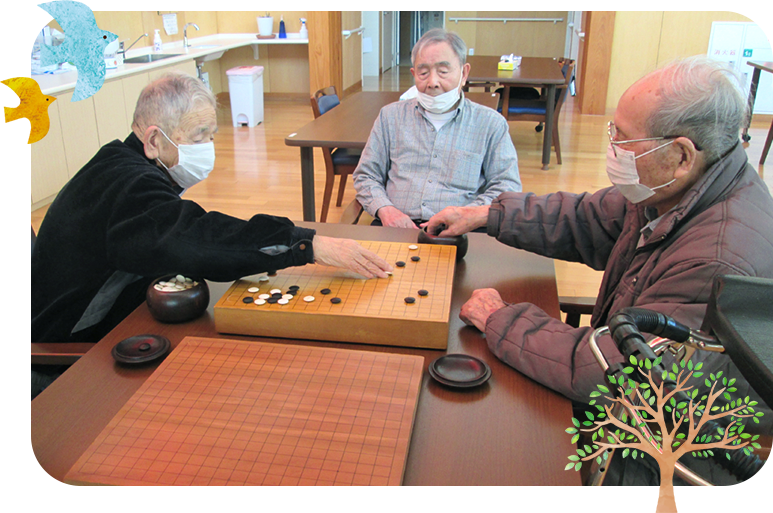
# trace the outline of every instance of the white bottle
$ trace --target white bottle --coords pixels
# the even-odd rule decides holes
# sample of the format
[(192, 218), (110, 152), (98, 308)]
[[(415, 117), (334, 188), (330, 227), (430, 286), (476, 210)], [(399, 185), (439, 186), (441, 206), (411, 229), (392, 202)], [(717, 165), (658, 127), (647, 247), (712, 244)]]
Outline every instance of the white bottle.
[(155, 29), (154, 42), (154, 52), (161, 52), (162, 48), (162, 41), (160, 36), (159, 29)]
[(308, 31), (306, 25), (306, 19), (304, 18), (300, 18), (301, 24), (301, 26), (299, 34), (301, 39), (307, 39), (308, 37)]

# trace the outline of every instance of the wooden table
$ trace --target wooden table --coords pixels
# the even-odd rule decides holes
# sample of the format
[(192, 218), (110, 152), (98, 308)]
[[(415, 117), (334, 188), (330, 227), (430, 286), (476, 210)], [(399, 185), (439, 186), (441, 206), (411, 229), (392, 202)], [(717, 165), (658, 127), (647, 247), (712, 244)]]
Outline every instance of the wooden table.
[(565, 83), (565, 79), (555, 59), (538, 57), (523, 57), (520, 66), (512, 71), (498, 71), (499, 56), (476, 56), (467, 56), (467, 61), (471, 66), (470, 74), (468, 80), (472, 82), (489, 82), (502, 84), (504, 86), (502, 112), (506, 119), (509, 106), (509, 91), (511, 86), (527, 86), (545, 88), (547, 92), (546, 107), (546, 119), (543, 134), (542, 169), (547, 170), (550, 162), (552, 131), (554, 112), (556, 87)]
[[(744, 128), (742, 134), (743, 141), (749, 141), (748, 131), (751, 121), (758, 86), (760, 77), (762, 70), (773, 74), (773, 62), (757, 62), (749, 61), (746, 63), (754, 68), (748, 98), (749, 115), (747, 124)], [(763, 166), (773, 140), (773, 121), (761, 154), (759, 164)]]
[[(373, 125), (382, 107), (399, 100), (401, 92), (383, 92), (360, 92), (348, 97), (335, 108), (301, 128), (296, 132), (287, 136), (285, 140), (286, 145), (300, 147), (302, 188), (303, 221), (315, 221), (315, 194), (313, 152), (313, 148), (350, 148), (363, 149), (366, 143)], [(495, 109), (498, 101), (498, 96), (493, 93), (464, 93), (471, 100)]]
[[(488, 350), (485, 340), (476, 329), (465, 326), (458, 317), (460, 307), (476, 288), (493, 287), (501, 291), (506, 302), (528, 301), (539, 305), (552, 315), (559, 315), (553, 260), (504, 246), (485, 234), (470, 234), (469, 252), (456, 269), (447, 353), (466, 353), (486, 361), (492, 370), (492, 378), (482, 386), (461, 391), (450, 389), (434, 381), (427, 372), (428, 364), (447, 352), (441, 351), (367, 345), (228, 336), (215, 333), (211, 307), (230, 284), (210, 283), (212, 299), (209, 312), (197, 320), (182, 324), (162, 324), (154, 321), (144, 303), (31, 403), (31, 439), (34, 452), (41, 466), (55, 478), (61, 480), (75, 462), (159, 364), (138, 368), (119, 367), (111, 357), (111, 348), (122, 339), (142, 333), (155, 333), (169, 338), (174, 346), (188, 335), (246, 340), (254, 340), (416, 355), (424, 356), (424, 369), (419, 400), (403, 483), (407, 485), (580, 485), (579, 473), (564, 471), (568, 456), (574, 452), (565, 429), (571, 425), (572, 412), (570, 401), (525, 377), (501, 362)], [(351, 237), (363, 240), (416, 241), (416, 231), (381, 227), (300, 223), (317, 229), (320, 234)]]

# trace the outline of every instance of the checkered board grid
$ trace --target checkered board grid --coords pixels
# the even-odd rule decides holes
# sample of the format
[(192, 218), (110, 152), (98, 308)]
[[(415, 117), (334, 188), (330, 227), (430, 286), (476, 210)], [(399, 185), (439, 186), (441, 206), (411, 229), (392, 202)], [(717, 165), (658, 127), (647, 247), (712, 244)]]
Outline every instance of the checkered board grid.
[(66, 482), (81, 484), (149, 485), (401, 485), (421, 380), (423, 357), (339, 349), (189, 337), (182, 341), (109, 423), (65, 477)]
[[(358, 241), (364, 246), (387, 260), (395, 268), (390, 278), (365, 280), (338, 268), (316, 265), (288, 268), (279, 271), (266, 282), (261, 282), (254, 278), (237, 280), (215, 305), (215, 321), (218, 332), (251, 335), (411, 346), (445, 348), (447, 344), (447, 330), (451, 304), (456, 250), (453, 246), (417, 244), (418, 249), (411, 250), (408, 243), (373, 241)], [(285, 305), (244, 303), (245, 298), (255, 298), (274, 289), (280, 289), (284, 295), (294, 285), (299, 287), (297, 294)], [(386, 325), (377, 323), (387, 319), (408, 321), (409, 325), (399, 326), (404, 331), (413, 331), (417, 339), (415, 344), (409, 339), (387, 339), (386, 332), (393, 331), (396, 324)], [(354, 324), (333, 329), (333, 324), (348, 318)], [(329, 317), (331, 329), (325, 331), (321, 317)], [(315, 297), (315, 301), (307, 302), (302, 299), (310, 295)], [(342, 301), (336, 305), (329, 300), (336, 296)], [(406, 297), (415, 297), (415, 302), (411, 304), (405, 302)], [(425, 344), (426, 335), (438, 339)], [(396, 261), (406, 262), (404, 267), (395, 266)], [(248, 292), (251, 287), (259, 287), (259, 292)], [(419, 290), (426, 290), (429, 295), (419, 296)], [(329, 295), (320, 293), (325, 288), (330, 289)], [(415, 256), (421, 258), (417, 263), (410, 258)]]

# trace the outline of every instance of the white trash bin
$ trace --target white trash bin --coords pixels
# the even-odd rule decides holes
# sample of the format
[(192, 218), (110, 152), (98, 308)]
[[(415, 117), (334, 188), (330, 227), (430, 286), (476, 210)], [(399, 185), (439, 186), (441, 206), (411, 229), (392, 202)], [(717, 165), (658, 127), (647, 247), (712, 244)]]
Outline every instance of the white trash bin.
[(245, 125), (252, 128), (262, 122), (264, 117), (263, 102), (263, 66), (240, 66), (227, 70), (233, 126), (236, 127)]

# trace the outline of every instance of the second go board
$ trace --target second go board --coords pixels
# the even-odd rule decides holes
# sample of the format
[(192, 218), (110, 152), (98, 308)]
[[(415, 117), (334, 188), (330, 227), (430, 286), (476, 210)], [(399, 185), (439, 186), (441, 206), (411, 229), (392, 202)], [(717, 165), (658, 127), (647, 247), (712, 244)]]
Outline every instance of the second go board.
[(221, 333), (426, 348), (445, 349), (447, 345), (456, 249), (451, 246), (375, 241), (359, 241), (363, 246), (381, 256), (395, 268), (391, 277), (384, 279), (363, 279), (342, 269), (314, 264), (280, 270), (275, 275), (255, 277), (236, 281), (214, 306), (215, 328)]

